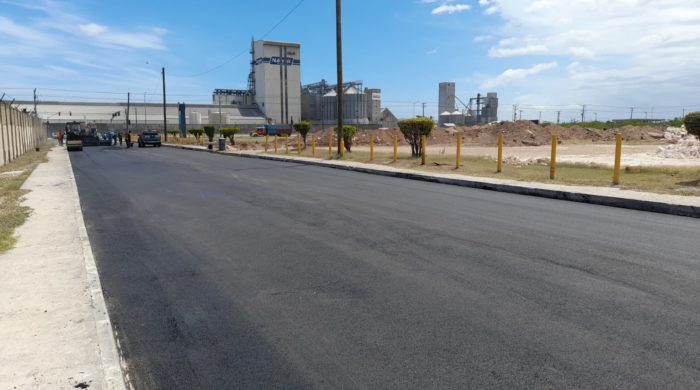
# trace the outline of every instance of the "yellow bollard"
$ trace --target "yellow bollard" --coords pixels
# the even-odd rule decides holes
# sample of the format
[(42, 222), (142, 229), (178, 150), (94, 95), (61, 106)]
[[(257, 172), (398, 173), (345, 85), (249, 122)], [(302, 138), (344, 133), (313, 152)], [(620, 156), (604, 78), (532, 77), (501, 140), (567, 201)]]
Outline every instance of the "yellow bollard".
[(334, 133), (330, 133), (328, 136), (328, 152), (330, 158), (332, 155), (333, 134)]
[(498, 147), (497, 172), (500, 173), (502, 172), (503, 158), (503, 153), (504, 135), (501, 133), (498, 138)]
[(393, 161), (396, 162), (398, 158), (398, 136), (396, 135), (394, 135), (393, 150)]
[(339, 140), (340, 144), (340, 157), (343, 158), (344, 156), (345, 147), (344, 142), (344, 138), (342, 138)]
[(278, 137), (276, 134), (274, 137), (274, 152), (277, 153), (278, 151)]
[(421, 138), (421, 165), (425, 165), (426, 163), (426, 144), (427, 144), (425, 135), (422, 135)]
[(297, 154), (300, 155), (301, 153), (301, 141), (300, 136), (297, 136)]
[(552, 135), (551, 155), (550, 164), (550, 180), (554, 180), (556, 176), (556, 159), (557, 139), (557, 135)]
[(285, 134), (285, 154), (289, 155), (289, 135)]
[(458, 131), (457, 134), (456, 160), (455, 169), (459, 169), (461, 165), (461, 140), (462, 142), (461, 132)]
[(369, 161), (373, 161), (374, 159), (374, 135), (370, 135), (370, 156)]
[(314, 134), (312, 137), (312, 155), (315, 156), (316, 141), (316, 137)]
[(621, 156), (622, 140), (622, 135), (618, 133), (616, 136), (616, 142), (615, 157), (614, 166), (613, 181), (613, 185), (619, 185), (620, 183)]
[(265, 151), (267, 154), (268, 150), (268, 137), (269, 137), (266, 133), (265, 138), (265, 143), (264, 148), (265, 146)]

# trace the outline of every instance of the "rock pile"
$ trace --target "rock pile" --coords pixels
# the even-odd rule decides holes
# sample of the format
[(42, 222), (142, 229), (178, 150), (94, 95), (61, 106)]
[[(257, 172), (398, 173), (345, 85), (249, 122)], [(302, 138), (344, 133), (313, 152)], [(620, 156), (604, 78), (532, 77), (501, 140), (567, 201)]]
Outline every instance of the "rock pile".
[(672, 143), (671, 145), (659, 147), (656, 154), (661, 157), (666, 158), (689, 159), (700, 158), (700, 142), (694, 135), (689, 135), (684, 127), (679, 128), (673, 127), (668, 127), (664, 133), (664, 139), (665, 139)]

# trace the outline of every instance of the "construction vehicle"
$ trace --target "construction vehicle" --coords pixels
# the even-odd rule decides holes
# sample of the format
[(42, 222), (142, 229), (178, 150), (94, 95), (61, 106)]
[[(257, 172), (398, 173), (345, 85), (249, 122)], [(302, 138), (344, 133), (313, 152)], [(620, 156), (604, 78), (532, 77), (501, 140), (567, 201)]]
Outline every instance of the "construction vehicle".
[(286, 135), (291, 137), (292, 131), (291, 126), (287, 125), (263, 125), (258, 127), (254, 130), (256, 131), (252, 131), (248, 134), (252, 137), (263, 136), (276, 136), (274, 135), (282, 136)]

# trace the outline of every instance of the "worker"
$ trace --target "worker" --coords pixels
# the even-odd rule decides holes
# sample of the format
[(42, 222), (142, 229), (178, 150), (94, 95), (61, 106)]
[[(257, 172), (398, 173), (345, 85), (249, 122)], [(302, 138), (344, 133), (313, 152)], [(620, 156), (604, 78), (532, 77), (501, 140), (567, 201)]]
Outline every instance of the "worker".
[(63, 146), (63, 141), (64, 135), (62, 131), (59, 131), (57, 134), (57, 138), (59, 145), (59, 146)]
[(123, 136), (122, 132), (120, 132), (122, 131), (118, 132), (118, 138), (120, 148), (122, 146)]
[(129, 148), (132, 146), (131, 135), (131, 131), (128, 131), (125, 138), (126, 143), (126, 147)]

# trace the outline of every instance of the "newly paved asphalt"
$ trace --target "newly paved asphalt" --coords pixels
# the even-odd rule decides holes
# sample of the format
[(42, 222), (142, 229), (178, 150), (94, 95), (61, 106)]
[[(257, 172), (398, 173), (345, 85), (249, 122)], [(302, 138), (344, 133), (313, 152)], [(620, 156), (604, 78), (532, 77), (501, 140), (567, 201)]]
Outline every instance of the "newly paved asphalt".
[(700, 220), (507, 194), (314, 167), (162, 148), (152, 149), (89, 148), (71, 155), (86, 222), (112, 318), (133, 383), (137, 389), (320, 388), (651, 388), (699, 388), (700, 384)]

